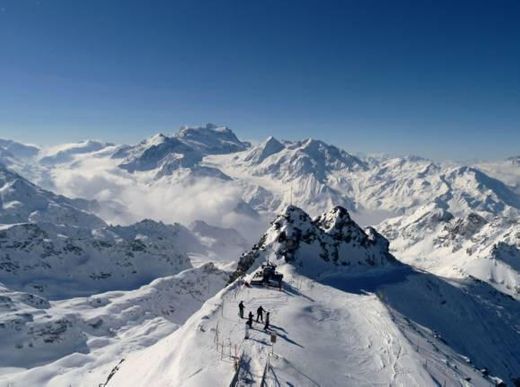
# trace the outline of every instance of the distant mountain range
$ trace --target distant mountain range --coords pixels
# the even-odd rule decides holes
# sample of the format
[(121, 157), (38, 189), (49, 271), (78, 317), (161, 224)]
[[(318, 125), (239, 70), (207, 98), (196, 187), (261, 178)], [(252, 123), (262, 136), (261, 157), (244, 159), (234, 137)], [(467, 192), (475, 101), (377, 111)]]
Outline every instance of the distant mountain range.
[[(471, 379), (475, 385), (490, 385), (502, 379), (513, 383), (520, 375), (517, 349), (520, 290), (520, 170), (517, 158), (467, 165), (451, 162), (435, 162), (419, 157), (358, 156), (314, 138), (288, 142), (271, 137), (255, 145), (239, 139), (229, 128), (210, 124), (200, 127), (182, 127), (175, 135), (158, 134), (131, 146), (91, 140), (45, 148), (0, 139), (0, 312), (0, 345), (19, 352), (7, 366), (23, 366), (23, 356), (30, 356), (27, 367), (45, 364), (34, 374), (44, 379), (27, 379), (32, 371), (2, 381), (40, 384), (74, 354), (95, 352), (97, 348), (108, 348), (119, 356), (150, 345), (143, 341), (134, 349), (131, 344), (140, 329), (158, 329), (154, 342), (180, 327), (163, 322), (172, 314), (179, 325), (202, 306), (171, 341), (199, 357), (196, 347), (210, 343), (198, 333), (215, 329), (217, 311), (226, 317), (224, 306), (236, 282), (209, 301), (228, 281), (249, 275), (267, 261), (278, 264), (286, 275), (288, 289), (280, 297), (258, 294), (281, 309), (278, 320), (300, 317), (311, 326), (318, 320), (330, 325), (331, 335), (315, 336), (332, 346), (340, 325), (356, 327), (355, 344), (357, 352), (339, 351), (336, 356), (359, 356), (360, 362), (377, 355), (363, 337), (371, 337), (391, 355), (380, 370), (353, 367), (350, 371), (381, 375), (383, 382), (392, 376), (403, 383)], [(66, 385), (80, 373), (105, 374), (117, 359), (105, 358), (101, 365), (88, 360), (57, 384)], [(137, 369), (158, 380), (168, 376), (145, 361), (142, 369), (131, 362), (114, 380), (124, 386), (125, 376), (149, 382), (132, 372)], [(190, 384), (206, 375), (214, 379), (212, 365), (202, 362), (200, 374), (189, 361), (183, 370), (169, 375)], [(180, 362), (185, 350), (170, 353), (161, 340), (149, 354)], [(130, 328), (113, 319), (109, 304), (136, 321)], [(417, 371), (410, 378), (402, 371), (425, 361), (435, 363), (435, 370)], [(320, 369), (309, 366), (317, 359), (304, 357), (297, 367), (308, 367), (320, 377)], [(288, 382), (305, 383), (290, 371), (283, 371)], [(147, 315), (136, 318), (128, 297)], [(111, 334), (124, 336), (118, 349), (108, 338)], [(238, 338), (237, 327), (222, 325), (231, 337)], [(165, 302), (165, 288), (169, 288), (175, 303)], [(282, 308), (291, 298), (300, 309)], [(380, 311), (364, 321), (364, 310)], [(395, 372), (387, 375), (382, 369), (393, 364)], [(301, 293), (301, 283), (307, 283), (307, 294)], [(477, 367), (488, 368), (497, 379)], [(344, 305), (354, 311), (344, 315)], [(99, 342), (88, 339), (99, 334)], [(403, 348), (410, 357), (401, 358)]]

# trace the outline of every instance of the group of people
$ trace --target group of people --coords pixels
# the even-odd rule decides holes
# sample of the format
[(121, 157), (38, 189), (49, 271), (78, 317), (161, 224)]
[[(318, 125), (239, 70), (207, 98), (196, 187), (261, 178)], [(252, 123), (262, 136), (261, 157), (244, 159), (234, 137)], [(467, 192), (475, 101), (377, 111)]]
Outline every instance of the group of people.
[[(256, 321), (258, 323), (264, 323), (264, 330), (268, 331), (270, 322), (270, 312), (266, 311), (261, 305), (257, 310)], [(247, 320), (246, 325), (250, 330), (253, 326), (253, 322), (254, 314), (250, 310)], [(241, 319), (245, 318), (244, 316), (245, 304), (241, 300), (238, 306), (239, 308), (239, 315)], [(264, 322), (264, 312), (266, 313)]]

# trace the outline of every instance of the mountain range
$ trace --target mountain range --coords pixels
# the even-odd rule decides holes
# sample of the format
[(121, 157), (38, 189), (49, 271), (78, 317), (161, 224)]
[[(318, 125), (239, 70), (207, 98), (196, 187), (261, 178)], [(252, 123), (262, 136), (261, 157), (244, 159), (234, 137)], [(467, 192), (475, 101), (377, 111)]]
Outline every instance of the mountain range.
[[(269, 380), (299, 385), (368, 385), (380, 383), (403, 385), (484, 385), (520, 383), (520, 306), (520, 168), (516, 158), (465, 165), (454, 162), (436, 162), (416, 156), (359, 156), (316, 139), (281, 140), (271, 137), (259, 143), (244, 142), (227, 127), (209, 124), (199, 127), (183, 127), (175, 134), (157, 134), (134, 145), (121, 145), (91, 140), (45, 148), (0, 139), (0, 339), (6, 360), (0, 364), (0, 382), (66, 386), (89, 373), (88, 384), (129, 385), (209, 385), (210, 381), (257, 380), (267, 371)], [(273, 329), (280, 339), (278, 358), (270, 357), (268, 338), (261, 329), (252, 332), (253, 341), (244, 341), (244, 326), (233, 311), (240, 298), (253, 309), (262, 304), (272, 311)], [(264, 263), (275, 263), (284, 275), (284, 291), (250, 288), (244, 284)], [(237, 373), (221, 362), (239, 362)], [(120, 313), (132, 321), (125, 325), (115, 317)]]

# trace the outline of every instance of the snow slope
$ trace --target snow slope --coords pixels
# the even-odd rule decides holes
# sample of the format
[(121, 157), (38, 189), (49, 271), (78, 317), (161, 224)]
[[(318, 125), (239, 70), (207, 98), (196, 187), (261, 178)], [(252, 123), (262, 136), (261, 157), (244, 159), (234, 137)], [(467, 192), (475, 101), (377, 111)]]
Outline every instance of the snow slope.
[(91, 140), (87, 140), (76, 143), (65, 144), (43, 149), (39, 155), (39, 162), (44, 165), (51, 166), (68, 162), (73, 161), (75, 156), (85, 154), (96, 152), (108, 147), (111, 147), (115, 144)]
[(501, 181), (486, 175), (481, 169), (448, 163), (437, 163), (415, 156), (401, 157), (357, 158), (340, 149), (317, 140), (294, 141), (279, 141), (271, 137), (247, 151), (225, 155), (209, 155), (204, 158), (203, 165), (219, 169), (243, 185), (244, 198), (257, 209), (272, 214), (280, 212), (289, 202), (307, 209), (313, 217), (335, 205), (340, 205), (352, 212), (352, 216), (364, 223), (371, 223), (375, 219), (387, 218), (412, 212), (421, 206), (436, 201), (440, 202), (456, 214), (479, 210), (491, 212), (495, 215), (517, 213), (520, 208), (520, 199), (513, 189)]
[(12, 140), (4, 139), (0, 139), (0, 149), (8, 152), (14, 157), (18, 159), (27, 159), (36, 157), (40, 151), (40, 148), (36, 146), (20, 143)]
[(223, 287), (229, 275), (209, 263), (201, 267), (158, 279), (136, 290), (101, 293), (88, 297), (49, 302), (44, 298), (31, 294), (12, 291), (0, 286), (0, 359), (0, 384), (32, 386), (96, 386), (105, 381), (111, 370), (131, 352), (148, 346), (174, 331), (208, 299)]
[(475, 165), (475, 167), (483, 171), (487, 174), (493, 177), (502, 181), (511, 187), (518, 194), (520, 194), (520, 155), (515, 157), (511, 157), (506, 160), (501, 161), (487, 162), (480, 162)]
[[(348, 385), (369, 386), (382, 385), (465, 386), (469, 380), (475, 386), (495, 385), (493, 380), (482, 375), (476, 368), (485, 367), (507, 380), (520, 372), (518, 353), (519, 336), (517, 331), (499, 320), (495, 310), (482, 310), (483, 302), (477, 304), (469, 294), (446, 282), (402, 268), (373, 273), (373, 279), (358, 276), (329, 279), (337, 286), (330, 286), (300, 275), (288, 263), (281, 269), (287, 283), (282, 291), (263, 288), (247, 288), (235, 283), (210, 300), (178, 331), (149, 348), (132, 355), (109, 382), (108, 386), (228, 386), (236, 376), (233, 365), (237, 358), (242, 358), (237, 385), (259, 385), (265, 372), (268, 385), (329, 386)], [(237, 302), (243, 300), (248, 310), (254, 311), (261, 305), (271, 312), (271, 331), (264, 333), (262, 324), (255, 324), (246, 341), (244, 321), (237, 316)], [(337, 285), (356, 281), (362, 286), (344, 290)], [(270, 343), (270, 332), (277, 334), (277, 341), (273, 348)], [(436, 306), (430, 311), (423, 309), (425, 303)], [(485, 334), (489, 328), (494, 330), (492, 335)]]
[[(326, 232), (345, 237), (351, 235), (354, 224), (347, 225), (345, 213), (336, 209), (313, 221), (301, 210), (290, 207), (273, 224), (250, 254), (243, 256), (241, 272), (249, 271), (246, 281), (255, 269), (255, 260), (281, 263), (278, 269), (284, 274), (284, 289), (245, 286), (242, 279), (235, 281), (211, 299), (176, 332), (151, 347), (132, 355), (109, 380), (108, 386), (169, 386), (262, 385), (262, 380), (269, 385), (327, 386), (350, 385), (419, 385), (424, 386), (451, 385), (493, 385), (501, 379), (511, 383), (520, 376), (520, 327), (518, 323), (520, 308), (517, 302), (476, 279), (452, 282), (413, 269), (390, 259), (387, 264), (369, 265), (362, 270), (352, 267), (339, 270), (337, 264), (320, 256), (312, 244), (291, 237), (287, 228), (312, 229), (312, 233)], [(262, 323), (255, 323), (247, 338), (245, 320), (239, 318), (237, 304), (241, 299), (253, 313), (259, 305), (271, 312), (271, 327), (266, 332)], [(286, 246), (295, 246), (291, 240), (298, 242), (291, 259), (287, 259)], [(270, 237), (289, 233), (289, 238), (279, 243)], [(343, 239), (346, 251), (355, 252), (351, 245)], [(278, 340), (272, 347), (270, 334), (276, 334)], [(377, 244), (383, 254), (384, 245)], [(279, 227), (276, 222), (286, 222)]]
[[(494, 383), (491, 378), (474, 370), (483, 367), (511, 384), (518, 375), (518, 299), (520, 295), (520, 248), (518, 159), (465, 166), (447, 162), (438, 163), (418, 157), (358, 157), (320, 140), (284, 141), (272, 137), (255, 146), (241, 140), (228, 128), (210, 125), (182, 129), (175, 135), (156, 135), (134, 146), (119, 146), (91, 141), (45, 149), (21, 149), (0, 141), (0, 159), (11, 168), (0, 168), (0, 279), (16, 300), (33, 297), (62, 299), (49, 304), (69, 302), (64, 298), (115, 289), (135, 289), (161, 275), (172, 275), (208, 260), (229, 259), (248, 247), (236, 230), (250, 241), (260, 233), (265, 219), (281, 212), (256, 246), (239, 260), (235, 276), (249, 273), (267, 259), (281, 265), (289, 284), (280, 294), (263, 289), (228, 288), (203, 308), (177, 333), (143, 353), (142, 364), (122, 363), (112, 382), (134, 381), (138, 386), (156, 380), (172, 383), (198, 384), (205, 380), (231, 381), (234, 369), (221, 366), (233, 359), (217, 351), (206, 359), (212, 345), (207, 339), (218, 322), (221, 332), (238, 345), (244, 328), (228, 305), (231, 297), (242, 297), (253, 308), (261, 302), (273, 309), (272, 320), (282, 322), (278, 344), (282, 358), (270, 358), (269, 381), (297, 385), (328, 385), (385, 383), (407, 385), (464, 385), (466, 377), (475, 385)], [(245, 350), (240, 376), (242, 383), (250, 371), (255, 382), (265, 369), (267, 346), (253, 340), (241, 344)], [(81, 329), (70, 328), (71, 336), (62, 343), (66, 362), (42, 369), (37, 377), (54, 382), (58, 367), (73, 368), (76, 360), (66, 354), (73, 350), (84, 351)], [(66, 198), (34, 186), (12, 170), (59, 193), (88, 200)], [(338, 343), (337, 359), (351, 359), (346, 366), (330, 360), (329, 351)], [(193, 223), (191, 231), (179, 225), (168, 226), (154, 221)], [(404, 262), (444, 278), (411, 269), (396, 262), (393, 256)], [(135, 328), (136, 335), (153, 326), (141, 320)], [(58, 322), (49, 327), (50, 333), (69, 328)], [(253, 331), (253, 338), (263, 343), (267, 338), (263, 332)], [(157, 328), (154, 342), (172, 330)], [(354, 221), (364, 224), (380, 223), (376, 228), (361, 229)], [(289, 203), (305, 208), (309, 215), (292, 206), (286, 208)], [(103, 219), (127, 226), (109, 226)], [(145, 217), (156, 220), (134, 224)], [(151, 365), (146, 356), (159, 359)], [(321, 325), (328, 329), (319, 335)]]
[(174, 274), (191, 266), (188, 253), (204, 253), (208, 249), (201, 243), (199, 238), (189, 230), (179, 224), (167, 225), (150, 220), (146, 220), (127, 226), (109, 226), (101, 219), (86, 210), (91, 203), (80, 199), (72, 200), (39, 188), (6, 168), (0, 167), (0, 256), (0, 281), (14, 289), (38, 293), (55, 298), (61, 298), (115, 289), (132, 289), (161, 276)]
[(520, 298), (520, 225), (516, 217), (508, 218), (491, 215), (485, 212), (474, 212), (456, 217), (436, 203), (415, 211), (412, 215), (389, 219), (380, 225), (380, 230), (391, 242), (392, 252), (405, 262), (440, 275), (457, 278), (473, 276), (487, 282), (504, 293)]
[(82, 199), (72, 200), (60, 195), (44, 190), (28, 181), (0, 164), (0, 224), (7, 224), (27, 222), (42, 222), (58, 224), (66, 224), (70, 226), (98, 227), (104, 225), (104, 222), (87, 211), (96, 205), (96, 204)]

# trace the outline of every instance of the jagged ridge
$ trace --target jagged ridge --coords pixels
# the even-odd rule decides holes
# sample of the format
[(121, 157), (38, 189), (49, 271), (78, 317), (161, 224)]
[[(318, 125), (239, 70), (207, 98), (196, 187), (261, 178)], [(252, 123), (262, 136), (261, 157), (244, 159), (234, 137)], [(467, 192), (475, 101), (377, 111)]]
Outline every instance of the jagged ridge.
[(363, 230), (353, 221), (345, 208), (338, 206), (316, 218), (312, 220), (306, 212), (296, 206), (288, 206), (271, 224), (271, 226), (251, 251), (243, 255), (239, 261), (237, 269), (233, 274), (231, 280), (235, 279), (256, 267), (263, 261), (291, 263), (305, 273), (312, 275), (320, 274), (338, 268), (346, 268), (357, 271), (360, 267), (389, 265), (397, 262), (389, 252), (389, 242), (371, 227)]

